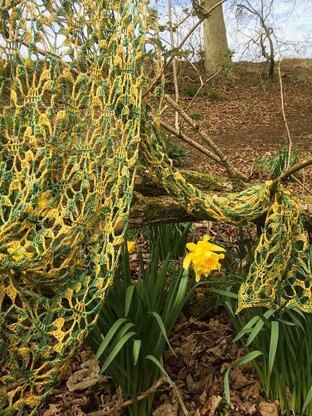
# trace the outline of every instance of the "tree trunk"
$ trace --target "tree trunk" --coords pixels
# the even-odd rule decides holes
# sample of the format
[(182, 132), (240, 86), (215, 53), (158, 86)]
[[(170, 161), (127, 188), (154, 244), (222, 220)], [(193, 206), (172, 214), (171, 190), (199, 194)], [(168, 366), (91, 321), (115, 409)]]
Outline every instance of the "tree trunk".
[[(208, 18), (204, 20), (204, 53), (205, 69), (207, 74), (211, 75), (215, 73), (224, 65), (231, 61), (228, 45), (225, 24), (224, 20), (222, 4), (213, 10)], [(201, 4), (205, 11), (208, 11), (220, 1), (218, 0), (203, 0)]]

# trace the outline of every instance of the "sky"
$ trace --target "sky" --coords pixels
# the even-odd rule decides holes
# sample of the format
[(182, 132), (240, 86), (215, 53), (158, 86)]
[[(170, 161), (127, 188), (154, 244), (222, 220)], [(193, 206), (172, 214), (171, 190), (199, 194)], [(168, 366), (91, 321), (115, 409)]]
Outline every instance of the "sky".
[[(279, 47), (277, 51), (278, 58), (283, 57), (305, 57), (312, 58), (312, 3), (304, 0), (291, 1), (275, 0), (270, 23), (273, 28), (278, 40)], [(245, 49), (245, 45), (250, 36), (254, 36), (256, 31), (255, 29), (256, 25), (254, 20), (245, 28), (243, 22), (238, 23), (234, 13), (229, 10), (225, 6), (225, 18), (228, 35), (229, 48), (236, 50), (236, 56), (237, 60)], [(255, 49), (252, 51), (245, 51), (246, 57), (252, 58), (256, 52)], [(250, 4), (255, 5), (260, 2), (256, 0), (252, 0)]]
[[(287, 57), (303, 57), (312, 58), (312, 0), (274, 0), (272, 12), (269, 19), (269, 23), (273, 28), (277, 40), (276, 47), (276, 58)], [(247, 42), (252, 38), (256, 38), (258, 31), (258, 22), (246, 16), (244, 20), (238, 22), (235, 11), (235, 7), (231, 7), (231, 0), (224, 3), (224, 15), (226, 24), (229, 48), (234, 51), (234, 60), (257, 60), (261, 59), (259, 48), (255, 46), (252, 42)], [(172, 0), (175, 18), (175, 22), (179, 21), (183, 15), (183, 9), (191, 7), (191, 0)], [(188, 44), (189, 48), (195, 45), (200, 49), (202, 46), (202, 27), (193, 37)], [(189, 23), (184, 25), (183, 29), (178, 30), (177, 37), (181, 38), (196, 21), (196, 17), (189, 19)], [(167, 0), (159, 0), (160, 10), (164, 12), (163, 19), (163, 23), (167, 18)], [(248, 0), (255, 7), (260, 4), (260, 0)]]
[[(269, 24), (274, 28), (274, 32), (278, 41), (276, 44), (276, 58), (287, 57), (303, 57), (312, 58), (312, 0), (274, 0), (272, 12), (269, 19)], [(261, 55), (258, 47), (248, 40), (257, 38), (258, 22), (249, 18), (248, 15), (241, 21), (237, 20), (235, 9), (231, 4), (235, 0), (227, 0), (224, 4), (224, 15), (226, 24), (229, 48), (234, 52), (233, 60), (262, 60)], [(192, 60), (198, 60), (199, 56), (198, 52), (203, 48), (203, 29), (199, 28), (189, 40), (186, 46), (190, 50), (192, 50), (193, 56), (188, 57)], [(192, 5), (192, 0), (171, 0), (173, 7), (173, 15), (174, 23), (181, 21), (185, 15), (185, 8), (191, 9)], [(198, 19), (196, 16), (192, 16), (175, 32), (176, 42), (176, 46)], [(165, 24), (168, 19), (168, 0), (151, 0), (152, 6), (157, 1), (159, 10), (161, 14), (161, 24)], [(169, 33), (161, 33), (163, 44), (168, 44), (169, 37)], [(249, 0), (250, 4), (257, 8), (261, 0)], [(238, 0), (242, 3), (247, 0)], [(266, 3), (272, 0), (263, 0)], [(170, 44), (167, 49), (171, 49)]]

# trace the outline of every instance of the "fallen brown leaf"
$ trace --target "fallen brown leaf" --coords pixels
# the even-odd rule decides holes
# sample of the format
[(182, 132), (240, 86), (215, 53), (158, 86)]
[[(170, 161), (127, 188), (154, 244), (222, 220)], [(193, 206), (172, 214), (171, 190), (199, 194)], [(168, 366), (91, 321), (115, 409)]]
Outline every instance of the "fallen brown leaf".
[(60, 407), (54, 404), (49, 404), (49, 408), (43, 413), (43, 416), (61, 416), (61, 412)]
[(83, 390), (93, 386), (97, 383), (100, 377), (99, 372), (100, 368), (96, 360), (93, 358), (88, 360), (81, 364), (81, 369), (73, 373), (69, 378), (66, 383), (66, 385), (69, 391)]
[(153, 416), (177, 416), (178, 414), (178, 409), (177, 405), (165, 404), (164, 404), (160, 406), (153, 412)]
[(214, 416), (222, 400), (222, 397), (218, 395), (214, 395), (210, 397), (209, 398), (202, 409), (200, 414), (203, 415), (205, 415)]
[(257, 409), (258, 413), (262, 416), (278, 416), (278, 409), (275, 403), (261, 402), (260, 403)]
[(240, 368), (234, 368), (231, 372), (231, 373), (230, 377), (233, 383), (233, 387), (236, 389), (241, 389), (241, 388), (251, 384), (251, 380), (247, 379)]
[(256, 398), (258, 397), (260, 392), (261, 386), (261, 385), (258, 379), (256, 382), (251, 385), (247, 388), (243, 390), (241, 394), (243, 399)]

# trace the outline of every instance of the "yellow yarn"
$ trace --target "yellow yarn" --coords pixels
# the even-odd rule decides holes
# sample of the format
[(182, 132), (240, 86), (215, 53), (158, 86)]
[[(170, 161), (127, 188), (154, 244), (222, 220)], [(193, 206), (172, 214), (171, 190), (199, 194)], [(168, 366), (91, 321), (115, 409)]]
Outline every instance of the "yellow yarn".
[[(95, 323), (94, 318), (103, 304), (105, 292), (112, 281), (125, 231), (116, 235), (121, 223), (127, 225), (138, 158), (150, 168), (170, 194), (191, 213), (212, 215), (216, 220), (241, 225), (268, 212), (265, 228), (255, 254), (255, 260), (246, 283), (241, 288), (239, 309), (255, 305), (271, 306), (280, 298), (304, 311), (311, 312), (311, 272), (307, 257), (307, 243), (296, 205), (290, 195), (280, 188), (271, 202), (270, 183), (255, 186), (237, 194), (209, 199), (199, 190), (188, 184), (182, 174), (172, 169), (159, 136), (159, 120), (156, 105), (162, 95), (162, 85), (156, 87), (150, 104), (142, 103), (142, 94), (159, 68), (159, 61), (154, 58), (147, 47), (147, 33), (152, 23), (147, 12), (147, 1), (133, 0), (92, 0), (25, 2), (6, 1), (0, 12), (0, 293), (0, 414), (4, 416), (15, 415), (37, 415), (38, 406), (51, 390), (72, 356), (75, 349)], [(51, 32), (55, 31), (55, 42), (51, 42)]]

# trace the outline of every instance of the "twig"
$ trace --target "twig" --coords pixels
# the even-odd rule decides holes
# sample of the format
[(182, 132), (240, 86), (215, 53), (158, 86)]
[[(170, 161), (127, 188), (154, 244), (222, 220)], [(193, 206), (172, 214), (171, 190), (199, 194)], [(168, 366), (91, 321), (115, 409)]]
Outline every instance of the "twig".
[(281, 74), (281, 61), (280, 61), (278, 66), (279, 80), (280, 87), (281, 105), (282, 113), (287, 133), (288, 138), (288, 142), (286, 144), (288, 148), (288, 152), (287, 163), (286, 168), (289, 168), (291, 159), (292, 145), (292, 140), (287, 120), (285, 111), (284, 102), (283, 86)]
[(270, 188), (272, 193), (274, 192), (276, 187), (280, 182), (285, 180), (292, 175), (298, 171), (308, 166), (312, 165), (312, 158), (297, 164), (291, 167), (285, 171), (278, 177), (272, 181)]
[[(179, 91), (178, 82), (177, 65), (177, 61), (175, 56), (173, 56), (172, 66), (173, 72), (174, 87), (175, 93), (175, 99), (177, 103), (179, 100)], [(172, 1), (168, 0), (168, 13), (169, 25), (170, 41), (172, 46), (174, 47), (175, 45), (174, 35), (173, 31), (172, 12)], [(175, 127), (178, 131), (179, 129), (179, 113), (175, 111)]]
[(189, 416), (189, 413), (184, 403), (180, 392), (178, 388), (174, 382), (168, 377), (167, 381), (173, 390), (176, 397), (177, 398), (184, 416)]
[[(210, 9), (206, 12), (203, 15), (198, 21), (185, 36), (177, 47), (178, 48), (175, 49), (180, 50), (188, 39), (192, 34), (200, 25), (205, 19), (209, 17), (213, 10), (214, 10), (221, 5), (226, 1), (228, 0), (222, 0), (217, 3)], [(145, 98), (154, 87), (161, 79), (164, 73), (176, 56), (173, 54), (168, 60), (162, 67), (159, 72), (145, 92), (143, 93), (142, 97)]]
[(190, 107), (199, 93), (200, 91), (203, 87), (206, 84), (218, 75), (223, 71), (223, 68), (220, 68), (216, 73), (210, 76), (203, 82), (201, 78), (201, 85), (198, 89), (196, 93), (189, 104), (188, 105), (186, 109), (186, 111), (188, 111)]
[(153, 393), (163, 384), (169, 381), (163, 376), (162, 376), (148, 389), (144, 392), (137, 396), (136, 398), (127, 400), (120, 403), (118, 403), (112, 408), (108, 410), (104, 409), (97, 411), (88, 413), (87, 416), (107, 416), (111, 414), (115, 411), (120, 410), (129, 406), (135, 402), (140, 401), (144, 399), (148, 396)]
[(312, 192), (306, 187), (304, 183), (299, 180), (299, 179), (292, 175), (291, 178), (297, 182), (304, 190), (306, 192), (310, 195), (312, 196)]
[(189, 144), (216, 162), (222, 165), (220, 158), (200, 144), (196, 141), (191, 138), (181, 131), (182, 130), (179, 131), (174, 128), (166, 123), (162, 121), (160, 123), (163, 128), (164, 128), (171, 133), (180, 138), (185, 142)]

